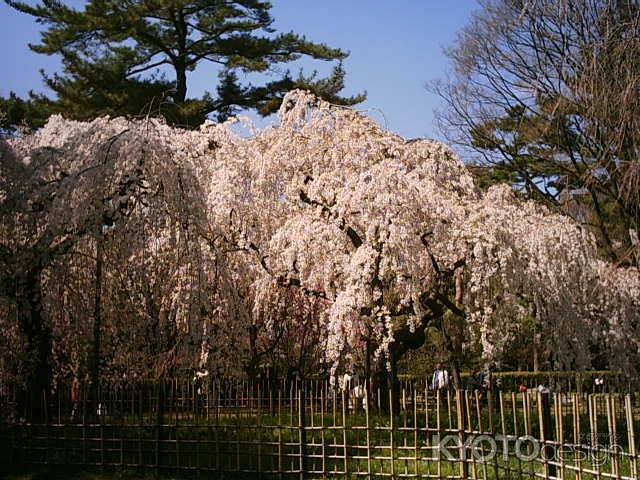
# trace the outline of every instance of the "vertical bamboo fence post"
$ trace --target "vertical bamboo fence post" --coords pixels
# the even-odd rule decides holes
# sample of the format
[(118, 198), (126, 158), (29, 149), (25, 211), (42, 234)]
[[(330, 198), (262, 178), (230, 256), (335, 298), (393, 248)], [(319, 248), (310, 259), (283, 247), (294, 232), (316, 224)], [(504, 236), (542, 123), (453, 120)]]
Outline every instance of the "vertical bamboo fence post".
[(326, 465), (326, 458), (325, 435), (325, 420), (326, 406), (325, 385), (324, 381), (320, 386), (320, 417), (321, 423), (320, 427), (321, 437), (321, 443), (322, 465), (321, 463), (322, 471), (322, 478), (325, 479), (327, 470)]
[(538, 413), (541, 439), (543, 443), (543, 459), (545, 467), (545, 472), (547, 477), (556, 477), (555, 454), (555, 448), (553, 445), (554, 437), (552, 425), (550, 393), (546, 392), (538, 392)]
[[(503, 438), (502, 447), (502, 452), (504, 463), (503, 469), (506, 473), (507, 480), (511, 478), (511, 472), (509, 454), (509, 446), (507, 440), (507, 435), (504, 406), (504, 396), (502, 391), (498, 392), (499, 401), (501, 432)], [(500, 456), (498, 451), (498, 455), (496, 455), (496, 463)], [(498, 470), (496, 470), (496, 478), (498, 478)]]
[(394, 419), (395, 413), (393, 407), (393, 386), (390, 386), (388, 394), (389, 403), (390, 421), (390, 451), (391, 449), (390, 458), (390, 467), (391, 479), (396, 479), (395, 470), (395, 443), (394, 439), (395, 429), (395, 423)]
[[(462, 390), (455, 390), (456, 400), (457, 421), (458, 439), (460, 446), (459, 459), (460, 477), (465, 480), (468, 476), (468, 466), (465, 460), (465, 449), (464, 445), (465, 441), (465, 399)], [(437, 428), (440, 436), (440, 433), (439, 396), (439, 390), (436, 395), (437, 401), (436, 419), (437, 423)], [(441, 465), (441, 456), (439, 453), (437, 461), (438, 479), (442, 478)]]
[(261, 479), (262, 477), (263, 466), (262, 465), (262, 401), (262, 397), (261, 386), (259, 383), (257, 386), (257, 427), (258, 432), (257, 436), (258, 462), (257, 461), (258, 478)]
[(367, 465), (367, 477), (372, 479), (371, 447), (370, 423), (369, 412), (370, 408), (369, 399), (369, 390), (368, 379), (365, 383), (365, 413), (366, 431)]
[(562, 447), (564, 444), (564, 428), (563, 421), (564, 419), (562, 405), (562, 394), (554, 394), (554, 414), (556, 429), (556, 440), (558, 445), (560, 445), (560, 452), (558, 456), (557, 448), (554, 454), (554, 462), (559, 460), (560, 466), (560, 474), (559, 478), (564, 479), (566, 476), (565, 461), (565, 455)]
[(347, 399), (346, 401), (345, 389), (343, 387), (341, 396), (342, 402), (342, 421), (343, 443), (343, 459), (344, 457), (343, 471), (345, 479), (348, 479), (348, 471), (349, 473), (348, 464), (348, 445), (347, 441), (346, 406)]
[(298, 403), (299, 447), (300, 463), (299, 461), (300, 475), (300, 479), (304, 479), (306, 463), (305, 464), (306, 456), (306, 431), (305, 404), (304, 397), (305, 393), (299, 385), (297, 392), (298, 392)]
[(596, 478), (600, 480), (601, 476), (600, 462), (596, 460), (600, 450), (599, 446), (597, 418), (598, 413), (597, 402), (597, 397), (594, 395), (588, 395), (589, 409), (589, 415), (591, 438), (591, 448), (590, 452), (592, 461), (595, 465)]
[(636, 447), (635, 442), (634, 425), (633, 408), (631, 395), (627, 394), (625, 397), (625, 408), (627, 432), (630, 460), (630, 469), (632, 478), (638, 478), (638, 471)]
[(281, 480), (283, 473), (283, 462), (282, 439), (282, 430), (283, 426), (282, 419), (282, 388), (279, 388), (278, 391), (277, 410), (278, 426), (277, 430), (278, 444), (278, 456), (277, 460), (278, 464), (278, 476)]
[(214, 432), (214, 444), (215, 466), (215, 472), (220, 474), (220, 453), (219, 430), (220, 414), (222, 395), (221, 391), (222, 389), (222, 383), (218, 380), (216, 382), (215, 403), (216, 401), (215, 409)]
[[(580, 419), (581, 415), (581, 404), (580, 406), (581, 397), (578, 393), (574, 393), (572, 402), (573, 412), (573, 440), (574, 448), (580, 447), (582, 443), (581, 432), (581, 423)], [(580, 451), (574, 453), (576, 468), (576, 480), (582, 480), (582, 456)]]
[(619, 463), (617, 438), (616, 417), (615, 398), (613, 398), (613, 394), (607, 394), (606, 399), (607, 414), (608, 434), (608, 444), (609, 454), (611, 457), (611, 475), (618, 480), (620, 478), (619, 467)]
[[(314, 389), (315, 382), (311, 381), (308, 385), (309, 392), (310, 422), (310, 431), (311, 439), (307, 438), (307, 444), (314, 445), (316, 442), (316, 425), (315, 416), (317, 408), (315, 404), (315, 387)], [(309, 461), (307, 465), (308, 470), (315, 471), (317, 470), (316, 456), (312, 455), (312, 459), (309, 466)], [(314, 453), (313, 448), (312, 446), (312, 453)]]
[(418, 424), (417, 406), (418, 400), (417, 395), (417, 391), (414, 387), (412, 390), (413, 416), (414, 456), (414, 473), (417, 479), (420, 477), (419, 445)]

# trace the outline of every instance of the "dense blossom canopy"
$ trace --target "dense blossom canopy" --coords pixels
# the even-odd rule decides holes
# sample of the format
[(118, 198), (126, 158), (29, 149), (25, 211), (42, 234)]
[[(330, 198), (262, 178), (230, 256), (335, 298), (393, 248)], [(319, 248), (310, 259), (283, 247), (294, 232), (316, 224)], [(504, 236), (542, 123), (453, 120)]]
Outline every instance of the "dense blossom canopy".
[[(98, 119), (86, 124), (53, 117), (38, 134), (11, 139), (4, 148), (16, 167), (42, 179), (24, 201), (42, 193), (42, 184), (55, 184), (56, 192), (37, 216), (30, 209), (3, 212), (14, 223), (3, 223), (2, 242), (9, 250), (26, 251), (46, 233), (50, 248), (69, 239), (75, 246), (48, 259), (41, 282), (58, 349), (66, 358), (79, 355), (72, 341), (92, 320), (87, 298), (93, 272), (82, 255), (94, 256), (95, 238), (102, 237), (107, 263), (102, 284), (104, 321), (113, 368), (130, 369), (138, 346), (157, 336), (156, 363), (178, 358), (187, 365), (205, 369), (255, 366), (276, 349), (276, 342), (296, 336), (324, 351), (324, 361), (335, 368), (352, 368), (368, 347), (374, 360), (384, 365), (427, 328), (441, 329), (447, 339), (451, 317), (464, 329), (459, 337), (463, 345), (480, 344), (485, 358), (496, 362), (527, 322), (534, 322), (542, 343), (547, 345), (557, 367), (586, 367), (591, 361), (590, 346), (600, 344), (613, 353), (611, 365), (630, 369), (640, 349), (640, 276), (637, 270), (618, 268), (599, 259), (592, 236), (579, 223), (522, 199), (508, 186), (497, 186), (484, 193), (477, 189), (468, 170), (445, 145), (426, 139), (406, 140), (383, 129), (367, 117), (351, 109), (331, 105), (299, 90), (284, 98), (279, 123), (256, 132), (234, 121), (203, 125), (198, 132), (174, 129), (156, 120)], [(3, 166), (3, 200), (12, 195), (9, 166)], [(27, 216), (34, 226), (19, 226)]]

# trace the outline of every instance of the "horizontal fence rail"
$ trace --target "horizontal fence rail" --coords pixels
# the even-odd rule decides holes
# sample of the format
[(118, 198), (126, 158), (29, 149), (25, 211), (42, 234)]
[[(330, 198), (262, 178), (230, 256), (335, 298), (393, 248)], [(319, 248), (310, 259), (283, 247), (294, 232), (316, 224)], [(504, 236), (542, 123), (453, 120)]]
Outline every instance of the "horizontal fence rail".
[[(1, 461), (19, 465), (50, 465), (109, 468), (137, 468), (169, 473), (192, 472), (195, 476), (225, 478), (247, 475), (280, 478), (379, 478), (488, 479), (493, 478), (596, 479), (638, 480), (638, 454), (636, 446), (640, 424), (640, 398), (635, 394), (549, 393), (539, 388), (517, 393), (497, 390), (430, 390), (424, 382), (404, 381), (398, 388), (384, 392), (367, 388), (334, 388), (326, 381), (290, 382), (193, 381), (176, 380), (163, 382), (131, 384), (92, 392), (89, 388), (61, 386), (52, 395), (42, 395), (37, 410), (32, 403), (40, 396), (25, 395), (31, 402), (20, 401), (20, 391), (4, 387), (0, 389), (0, 424)], [(37, 422), (30, 414), (35, 410), (42, 413)]]

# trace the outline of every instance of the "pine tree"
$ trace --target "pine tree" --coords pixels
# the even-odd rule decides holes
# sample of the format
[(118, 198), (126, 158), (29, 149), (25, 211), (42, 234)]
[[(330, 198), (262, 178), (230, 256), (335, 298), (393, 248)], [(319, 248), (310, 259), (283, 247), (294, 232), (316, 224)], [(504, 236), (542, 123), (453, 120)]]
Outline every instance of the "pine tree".
[[(344, 71), (340, 62), (329, 78), (318, 79), (316, 73), (293, 78), (289, 72), (273, 73), (279, 65), (295, 61), (305, 56), (320, 60), (341, 62), (349, 54), (340, 49), (313, 42), (292, 32), (278, 34), (272, 26), (271, 3), (255, 0), (89, 0), (81, 11), (56, 0), (46, 0), (34, 6), (22, 2), (7, 0), (8, 4), (20, 11), (34, 16), (45, 28), (41, 34), (41, 43), (29, 46), (33, 51), (47, 55), (58, 54), (62, 56), (64, 74), (45, 78), (46, 83), (57, 95), (59, 109), (71, 117), (84, 119), (103, 114), (136, 115), (161, 112), (171, 123), (197, 125), (212, 113), (222, 120), (242, 108), (255, 109), (265, 116), (276, 110), (284, 93), (293, 88), (305, 88), (334, 103), (351, 105), (364, 101), (364, 94), (347, 97), (338, 95), (344, 87)], [(206, 61), (219, 66), (219, 80), (215, 97), (208, 93), (201, 98), (188, 98), (188, 74)], [(241, 82), (240, 73), (266, 73), (278, 76), (262, 85)]]
[(44, 96), (33, 92), (29, 92), (28, 98), (24, 99), (11, 91), (8, 97), (0, 97), (0, 132), (11, 134), (17, 130), (24, 130), (26, 131), (43, 126), (49, 115), (54, 112), (51, 101)]

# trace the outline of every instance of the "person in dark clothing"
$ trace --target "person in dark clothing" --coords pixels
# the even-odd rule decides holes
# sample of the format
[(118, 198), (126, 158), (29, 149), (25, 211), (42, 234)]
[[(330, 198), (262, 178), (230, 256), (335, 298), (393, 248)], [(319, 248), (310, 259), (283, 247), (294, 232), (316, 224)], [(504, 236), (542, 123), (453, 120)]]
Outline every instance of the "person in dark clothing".
[(484, 377), (483, 373), (476, 369), (472, 374), (467, 380), (465, 385), (465, 389), (471, 391), (478, 390), (482, 390), (483, 388)]

